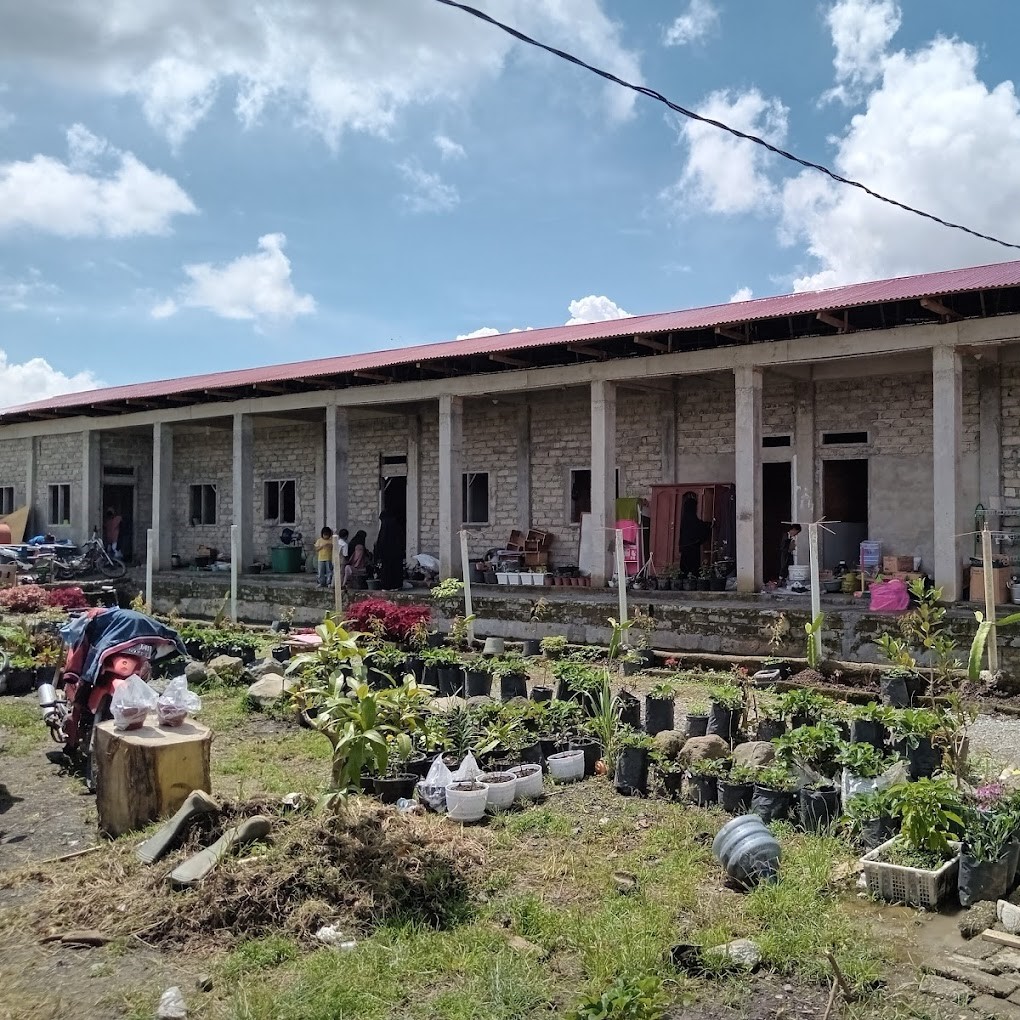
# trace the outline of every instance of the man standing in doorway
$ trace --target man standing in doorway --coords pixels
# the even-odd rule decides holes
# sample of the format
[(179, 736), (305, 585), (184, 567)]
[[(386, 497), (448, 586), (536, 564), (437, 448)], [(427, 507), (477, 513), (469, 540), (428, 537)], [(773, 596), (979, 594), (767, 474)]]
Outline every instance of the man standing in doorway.
[(107, 550), (110, 555), (116, 559), (122, 559), (119, 547), (120, 533), (123, 518), (112, 508), (108, 508), (105, 513), (104, 530), (104, 537)]
[(785, 586), (788, 580), (789, 568), (793, 562), (795, 555), (797, 538), (803, 529), (799, 523), (793, 523), (782, 535), (780, 550), (780, 573), (779, 582), (781, 586)]

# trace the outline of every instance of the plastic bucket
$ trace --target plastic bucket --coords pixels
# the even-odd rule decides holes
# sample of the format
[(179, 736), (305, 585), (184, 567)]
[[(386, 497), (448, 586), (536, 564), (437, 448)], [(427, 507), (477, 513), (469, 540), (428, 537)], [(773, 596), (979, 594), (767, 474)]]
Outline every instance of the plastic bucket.
[(547, 761), (550, 776), (555, 780), (561, 782), (572, 782), (583, 778), (585, 770), (585, 756), (583, 750), (569, 750), (550, 755)]
[(517, 777), (514, 773), (506, 772), (494, 772), (490, 773), (483, 773), (479, 778), (480, 782), (488, 786), (488, 792), (486, 806), (488, 810), (504, 810), (509, 808), (515, 799)]
[(530, 764), (523, 764), (507, 770), (518, 778), (515, 789), (515, 795), (517, 799), (536, 799), (542, 796), (544, 790), (542, 769), (540, 765)]

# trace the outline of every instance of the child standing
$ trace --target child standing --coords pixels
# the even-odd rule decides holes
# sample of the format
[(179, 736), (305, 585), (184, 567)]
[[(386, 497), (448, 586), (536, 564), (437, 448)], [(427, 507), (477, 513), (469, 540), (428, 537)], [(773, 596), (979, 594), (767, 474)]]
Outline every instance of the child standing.
[(329, 587), (333, 582), (333, 560), (334, 542), (332, 530), (328, 526), (321, 529), (320, 538), (316, 540), (314, 547), (317, 553), (318, 566), (317, 583), (318, 587)]

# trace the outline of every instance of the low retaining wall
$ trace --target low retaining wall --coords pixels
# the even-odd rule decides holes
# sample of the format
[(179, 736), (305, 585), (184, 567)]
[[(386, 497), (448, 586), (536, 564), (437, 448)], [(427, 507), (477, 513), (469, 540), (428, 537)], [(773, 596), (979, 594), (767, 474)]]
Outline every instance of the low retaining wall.
[[(726, 594), (634, 592), (628, 604), (654, 616), (656, 626), (649, 636), (649, 645), (657, 650), (755, 656), (776, 655), (803, 656), (806, 648), (805, 625), (811, 617), (807, 601)], [(572, 643), (607, 644), (611, 633), (607, 619), (617, 616), (617, 593), (570, 588), (490, 592), (489, 588), (474, 589), (475, 634), (518, 639), (562, 634)], [(238, 592), (239, 617), (246, 622), (267, 624), (292, 607), (296, 624), (315, 625), (333, 608), (333, 594), (316, 587), (306, 579), (283, 579), (262, 576), (243, 579)], [(874, 641), (883, 633), (896, 630), (895, 617), (867, 612), (859, 603), (840, 595), (823, 600), (824, 626), (821, 639), (826, 657), (847, 662), (880, 663), (883, 659)], [(159, 575), (154, 584), (155, 609), (163, 613), (173, 610), (189, 618), (212, 618), (220, 610), (229, 587), (228, 577), (179, 573)], [(958, 644), (958, 659), (965, 660), (976, 626), (973, 608), (960, 607), (950, 610), (949, 627)], [(998, 640), (1002, 668), (1020, 675), (1020, 629), (1003, 630)], [(549, 607), (541, 624), (528, 623), (529, 608), (540, 597), (546, 598)], [(427, 602), (426, 590), (380, 595), (400, 601)], [(781, 614), (785, 620), (780, 646), (769, 645), (770, 636)]]

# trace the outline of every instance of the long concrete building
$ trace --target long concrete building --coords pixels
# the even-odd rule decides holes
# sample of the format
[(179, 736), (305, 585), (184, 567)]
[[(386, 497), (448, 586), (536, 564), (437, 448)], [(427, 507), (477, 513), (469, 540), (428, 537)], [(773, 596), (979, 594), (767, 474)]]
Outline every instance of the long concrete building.
[[(231, 524), (239, 525), (241, 568), (266, 560), (283, 527), (293, 526), (311, 540), (324, 523), (375, 533), (381, 506), (391, 507), (405, 522), (407, 552), (433, 552), (446, 576), (461, 570), (458, 533), (467, 528), (472, 556), (505, 544), (512, 529), (539, 528), (553, 534), (552, 561), (577, 564), (582, 517), (596, 537), (613, 528), (617, 496), (648, 497), (657, 484), (727, 483), (735, 486), (735, 567), (740, 591), (755, 591), (770, 572), (777, 521), (827, 518), (841, 523), (825, 541), (829, 564), (863, 538), (881, 541), (887, 551), (918, 557), (951, 601), (960, 598), (977, 507), (1020, 505), (1020, 261), (687, 310), (68, 394), (0, 412), (0, 513), (28, 504), (32, 530), (81, 541), (101, 525), (105, 507), (116, 507), (128, 524), (124, 543), (137, 561), (144, 557), (146, 531), (153, 529), (155, 567), (167, 570), (174, 554), (189, 562), (201, 547), (229, 549)], [(596, 587), (612, 573), (611, 544), (595, 539), (586, 559)]]

